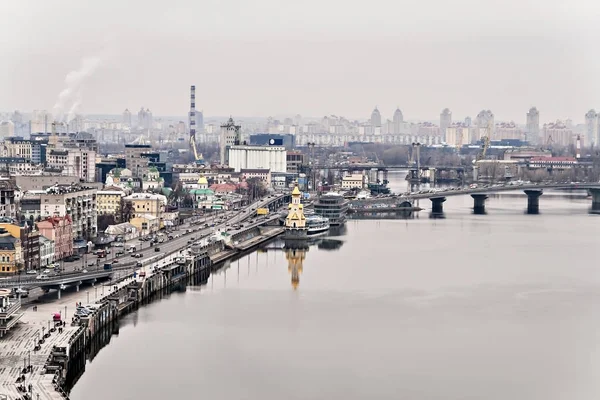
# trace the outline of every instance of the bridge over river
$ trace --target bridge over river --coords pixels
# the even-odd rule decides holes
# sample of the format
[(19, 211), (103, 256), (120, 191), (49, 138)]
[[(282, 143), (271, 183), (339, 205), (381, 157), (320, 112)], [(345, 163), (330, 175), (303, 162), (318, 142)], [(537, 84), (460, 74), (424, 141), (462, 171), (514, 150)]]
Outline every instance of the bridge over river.
[[(448, 196), (471, 195), (474, 200), (474, 209), (475, 213), (485, 213), (485, 201), (488, 197), (488, 194), (520, 190), (524, 191), (528, 199), (528, 213), (539, 213), (539, 198), (545, 189), (588, 190), (592, 196), (592, 202), (591, 213), (600, 214), (600, 183), (554, 183), (550, 184), (531, 184), (509, 185), (499, 185), (487, 187), (467, 188), (449, 188), (445, 190), (431, 191), (423, 193), (413, 193), (397, 196), (392, 196), (385, 198), (384, 202), (394, 202), (399, 210), (412, 210), (415, 200), (426, 199), (432, 200), (432, 213), (443, 213), (443, 204)], [(356, 201), (352, 202), (353, 207), (360, 207), (370, 203), (381, 202), (382, 198), (377, 197), (366, 200)], [(384, 209), (389, 211), (389, 207)], [(377, 211), (374, 207), (373, 212)]]

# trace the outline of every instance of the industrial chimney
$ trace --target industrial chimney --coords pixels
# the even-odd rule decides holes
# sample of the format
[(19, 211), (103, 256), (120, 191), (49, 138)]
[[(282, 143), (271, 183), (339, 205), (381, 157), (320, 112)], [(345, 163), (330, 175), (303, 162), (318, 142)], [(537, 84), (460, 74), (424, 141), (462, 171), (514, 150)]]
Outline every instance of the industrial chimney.
[(576, 144), (576, 159), (580, 159), (581, 155), (581, 140), (580, 135), (577, 135)]
[(193, 138), (194, 145), (195, 143), (196, 137), (195, 139), (196, 127), (196, 121), (195, 98), (195, 86), (193, 85), (191, 86), (190, 99), (190, 106), (189, 119), (190, 139), (191, 142)]

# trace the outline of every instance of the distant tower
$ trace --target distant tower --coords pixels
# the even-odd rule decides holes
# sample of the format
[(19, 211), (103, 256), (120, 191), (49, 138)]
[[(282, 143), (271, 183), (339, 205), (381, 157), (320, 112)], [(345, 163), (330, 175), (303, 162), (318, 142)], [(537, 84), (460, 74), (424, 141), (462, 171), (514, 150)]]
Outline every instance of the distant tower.
[(137, 124), (139, 129), (144, 129), (146, 125), (146, 112), (142, 106), (141, 108), (137, 115), (138, 115)]
[(585, 136), (585, 143), (595, 147), (598, 145), (598, 138), (599, 120), (598, 115), (594, 109), (590, 109), (585, 115), (585, 123), (586, 127)]
[(541, 141), (539, 119), (539, 112), (536, 107), (531, 107), (526, 116), (526, 126), (527, 140), (533, 143), (537, 143)]
[(464, 121), (464, 123), (466, 127), (470, 127), (472, 125), (472, 121), (471, 117), (467, 116)]
[(126, 110), (123, 113), (123, 124), (128, 127), (131, 127), (131, 113), (128, 109), (124, 109)]
[(446, 128), (448, 128), (452, 123), (452, 115), (451, 111), (447, 108), (446, 108), (441, 112), (440, 117), (440, 132), (443, 138), (446, 134)]
[(579, 159), (581, 158), (581, 140), (580, 135), (577, 135), (576, 144), (576, 158)]
[(371, 115), (371, 125), (374, 127), (381, 127), (381, 115), (377, 107), (376, 106)]
[(221, 125), (220, 148), (220, 161), (221, 165), (228, 165), (228, 150), (232, 145), (241, 145), (241, 125), (235, 125), (235, 123), (231, 116), (225, 124)]
[(394, 134), (398, 134), (403, 133), (402, 130), (402, 125), (404, 122), (402, 111), (401, 111), (398, 106), (393, 115), (393, 132)]

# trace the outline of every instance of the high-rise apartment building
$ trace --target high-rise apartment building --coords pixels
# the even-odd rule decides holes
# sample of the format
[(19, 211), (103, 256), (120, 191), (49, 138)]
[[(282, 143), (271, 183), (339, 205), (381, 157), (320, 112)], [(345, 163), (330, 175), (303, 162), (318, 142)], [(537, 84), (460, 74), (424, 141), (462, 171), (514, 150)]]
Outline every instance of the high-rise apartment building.
[(526, 139), (532, 143), (538, 143), (541, 139), (539, 116), (539, 112), (536, 107), (531, 107), (526, 116), (526, 129), (525, 133), (526, 135)]
[(152, 152), (152, 146), (149, 144), (125, 144), (125, 167), (130, 170), (131, 170), (133, 177), (141, 178), (147, 173), (149, 166), (149, 158), (141, 156), (144, 154)]
[(66, 186), (56, 185), (46, 190), (45, 193), (40, 194), (40, 210), (42, 218), (62, 217), (69, 216), (72, 222), (72, 235), (74, 239), (78, 239), (82, 238), (87, 240), (97, 235), (97, 189), (78, 185), (70, 185)]
[(452, 115), (451, 111), (447, 108), (446, 108), (441, 112), (440, 117), (440, 133), (442, 137), (444, 137), (446, 133), (446, 129), (450, 126), (452, 125)]
[(128, 109), (125, 109), (124, 113), (123, 111), (123, 116), (122, 121), (123, 125), (127, 127), (131, 127), (132, 118), (131, 113)]
[(398, 134), (403, 133), (402, 130), (402, 126), (404, 122), (403, 115), (402, 111), (401, 111), (398, 106), (393, 115), (393, 132), (394, 134)]
[(372, 111), (370, 120), (371, 124), (371, 126), (376, 127), (381, 127), (382, 123), (382, 120), (381, 115), (377, 107), (374, 107), (376, 108)]
[(96, 152), (91, 150), (75, 148), (64, 148), (62, 149), (51, 149), (46, 155), (46, 160), (48, 167), (61, 171), (63, 175), (75, 176), (80, 178), (85, 182), (94, 182), (96, 175)]
[(597, 146), (599, 142), (598, 141), (598, 136), (599, 122), (598, 113), (594, 109), (590, 109), (585, 115), (585, 142), (589, 145)]

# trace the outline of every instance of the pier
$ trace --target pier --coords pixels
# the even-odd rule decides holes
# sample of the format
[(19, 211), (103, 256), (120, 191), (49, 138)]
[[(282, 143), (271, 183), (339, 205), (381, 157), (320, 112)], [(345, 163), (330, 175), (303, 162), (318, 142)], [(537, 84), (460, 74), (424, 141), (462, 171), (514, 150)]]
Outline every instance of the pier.
[[(68, 399), (68, 392), (85, 370), (85, 363), (91, 353), (97, 351), (101, 336), (109, 338), (121, 317), (147, 303), (154, 297), (191, 277), (200, 276), (208, 277), (211, 271), (219, 268), (222, 263), (282, 234), (284, 229), (278, 226), (259, 226), (277, 220), (277, 215), (251, 225), (243, 231), (232, 236), (234, 242), (227, 247), (222, 241), (201, 246), (193, 245), (185, 250), (154, 258), (148, 263), (103, 284), (98, 284), (84, 291), (65, 292), (55, 301), (37, 304), (32, 302), (23, 310), (19, 311), (20, 319), (0, 341), (0, 399), (15, 400), (20, 399), (49, 400)], [(95, 310), (87, 317), (73, 317), (78, 303), (94, 306)], [(53, 321), (54, 314), (59, 314), (64, 324)]]

